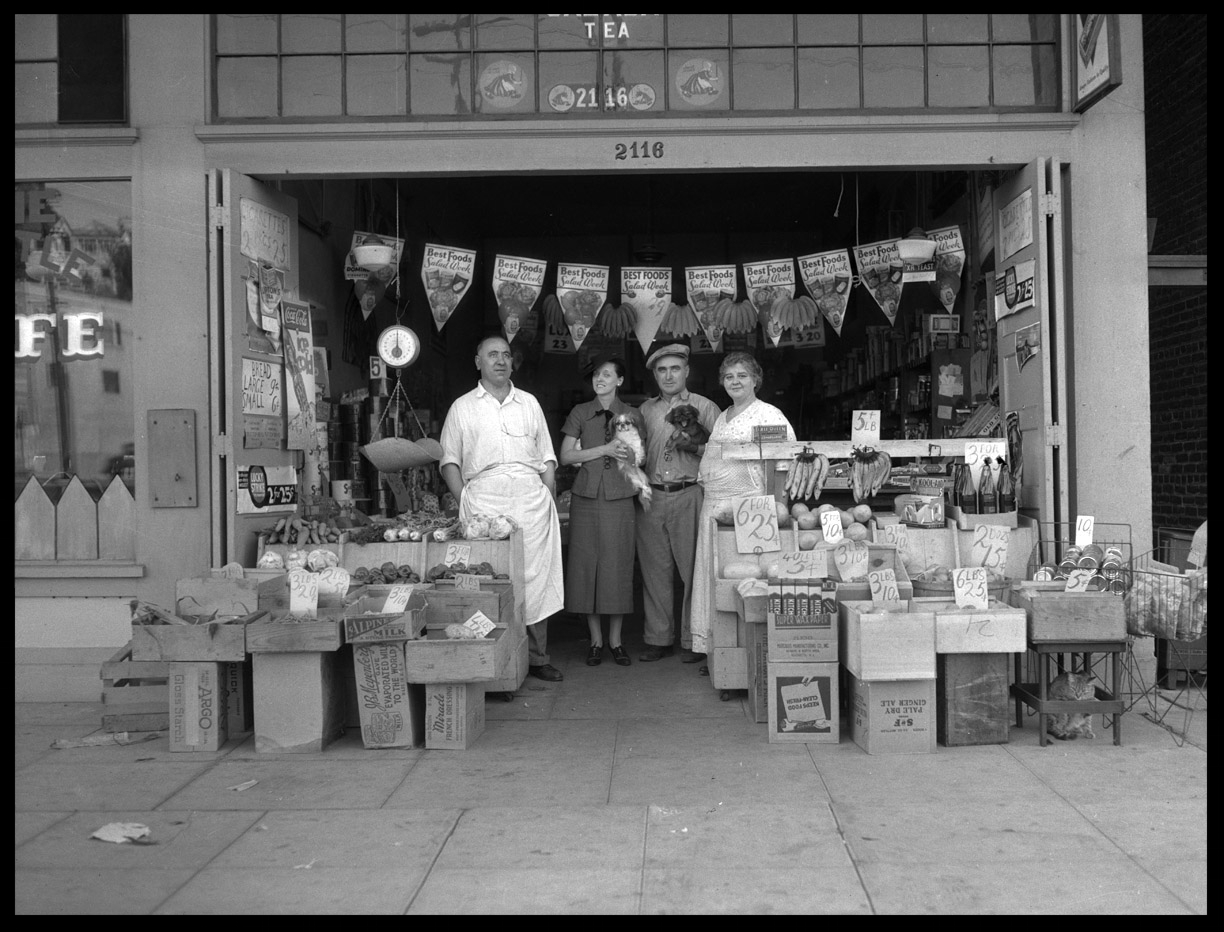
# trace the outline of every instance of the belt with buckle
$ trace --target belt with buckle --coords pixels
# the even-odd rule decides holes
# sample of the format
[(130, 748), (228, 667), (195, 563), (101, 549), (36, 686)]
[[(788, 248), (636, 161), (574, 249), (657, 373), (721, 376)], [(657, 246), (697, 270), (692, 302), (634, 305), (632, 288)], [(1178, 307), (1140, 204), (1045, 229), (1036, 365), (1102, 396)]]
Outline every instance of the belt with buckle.
[(650, 487), (655, 490), (667, 492), (674, 492), (682, 490), (692, 486), (696, 484), (696, 479), (676, 482), (666, 483), (650, 483)]

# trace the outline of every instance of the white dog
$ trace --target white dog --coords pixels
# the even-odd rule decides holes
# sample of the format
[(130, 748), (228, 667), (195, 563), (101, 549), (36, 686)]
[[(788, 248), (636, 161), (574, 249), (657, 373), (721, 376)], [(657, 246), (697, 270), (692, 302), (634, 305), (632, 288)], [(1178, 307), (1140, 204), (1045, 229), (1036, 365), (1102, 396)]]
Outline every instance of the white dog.
[(618, 468), (638, 492), (644, 508), (648, 508), (651, 499), (652, 491), (642, 467), (645, 462), (645, 442), (641, 426), (637, 419), (628, 414), (619, 414), (609, 420), (607, 428), (607, 440), (617, 439), (626, 444), (631, 452), (630, 459), (617, 459)]

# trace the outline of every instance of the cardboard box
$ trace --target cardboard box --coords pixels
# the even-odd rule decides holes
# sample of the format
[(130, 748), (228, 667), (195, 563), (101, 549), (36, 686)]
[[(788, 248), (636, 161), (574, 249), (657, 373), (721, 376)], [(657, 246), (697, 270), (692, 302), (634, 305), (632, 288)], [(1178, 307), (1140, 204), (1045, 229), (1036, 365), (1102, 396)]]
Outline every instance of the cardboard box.
[(424, 637), (405, 642), (408, 681), (412, 683), (432, 684), (445, 683), (488, 683), (497, 679), (499, 671), (504, 670), (508, 655), (519, 646), (507, 628), (495, 628), (484, 638), (468, 640), (446, 639), (444, 632), (427, 629)]
[(132, 623), (132, 658), (137, 661), (183, 661), (240, 662), (246, 658), (246, 639), (249, 626), (265, 618), (266, 612), (256, 611), (240, 617), (200, 624), (180, 625)]
[(711, 647), (708, 654), (708, 670), (712, 686), (718, 690), (748, 689), (746, 647)]
[(1025, 611), (991, 598), (985, 610), (968, 610), (959, 608), (953, 600), (940, 598), (916, 597), (910, 601), (911, 608), (921, 611), (933, 611), (935, 615), (935, 649), (937, 654), (1024, 653), (1027, 649), (1027, 628)]
[(839, 671), (837, 662), (819, 663), (771, 663), (768, 667), (768, 743), (818, 743), (837, 744), (840, 740), (839, 700)]
[(485, 726), (485, 686), (479, 683), (436, 683), (425, 686), (425, 747), (429, 749), (467, 749), (483, 733)]
[(1026, 611), (1029, 640), (1033, 642), (1060, 641), (1124, 641), (1127, 637), (1123, 597), (1117, 594), (1101, 591), (1074, 593), (1036, 589), (1022, 584), (1015, 592), (1016, 605)]
[(339, 736), (343, 729), (345, 713), (344, 677), (339, 668), (340, 654), (335, 651), (257, 652), (252, 657), (254, 693), (258, 698), (254, 710), (255, 747), (257, 752), (316, 752), (322, 750)]
[(352, 646), (353, 664), (362, 738), (365, 748), (406, 747), (424, 747), (425, 697), (423, 686), (408, 683), (406, 677), (404, 646), (402, 641), (376, 643), (357, 643)]
[(768, 630), (766, 624), (754, 622), (749, 624), (746, 641), (747, 689), (747, 707), (750, 720), (757, 722), (768, 722), (768, 694), (769, 690), (768, 673), (769, 668), (768, 655)]
[(772, 662), (834, 662), (838, 661), (837, 584), (831, 580), (813, 579), (775, 579), (769, 581), (769, 609), (766, 614), (768, 660)]
[(174, 752), (219, 750), (228, 738), (228, 721), (223, 664), (218, 662), (170, 662), (169, 667), (169, 749)]
[(959, 653), (938, 655), (936, 687), (937, 741), (947, 747), (1007, 743), (1009, 739), (1010, 719), (1009, 712), (1008, 656), (1000, 653), (973, 654)]
[[(839, 653), (845, 669), (860, 679), (870, 681), (935, 679), (935, 615), (933, 611), (914, 611), (908, 602), (873, 603), (869, 601), (852, 601), (839, 604)], [(891, 613), (879, 613), (880, 608), (891, 609)]]
[(869, 754), (902, 753), (930, 753), (935, 750), (937, 737), (936, 718), (936, 683), (934, 679), (920, 680), (874, 681), (860, 679), (851, 673), (846, 677), (850, 693), (849, 714), (852, 740)]
[(958, 507), (954, 505), (947, 505), (945, 511), (949, 527), (955, 527), (960, 530), (971, 530), (980, 525), (990, 525), (1014, 528), (1019, 527), (1019, 516), (1017, 511), (988, 514), (966, 514)]
[(486, 694), (492, 692), (512, 693), (519, 689), (526, 678), (529, 664), (529, 645), (525, 628), (517, 638), (517, 642), (507, 654), (504, 665), (496, 674), (495, 679), (484, 684)]
[(335, 652), (344, 642), (344, 619), (340, 608), (320, 609), (315, 620), (290, 621), (287, 612), (276, 612), (269, 614), (247, 626), (247, 649), (249, 653)]
[(227, 662), (222, 665), (226, 702), (226, 709), (230, 734), (252, 731), (254, 722), (253, 683), (252, 664), (249, 657), (242, 662)]

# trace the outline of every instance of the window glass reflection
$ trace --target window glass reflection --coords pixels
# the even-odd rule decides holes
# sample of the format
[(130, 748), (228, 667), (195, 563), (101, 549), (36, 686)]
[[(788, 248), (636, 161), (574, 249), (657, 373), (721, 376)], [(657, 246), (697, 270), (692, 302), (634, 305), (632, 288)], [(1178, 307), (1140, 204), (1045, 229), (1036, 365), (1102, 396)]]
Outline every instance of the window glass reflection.
[(283, 117), (333, 116), (341, 115), (341, 58), (334, 56), (303, 56), (282, 59), (283, 77)]
[(412, 51), (426, 51), (433, 50), (446, 51), (467, 49), (471, 47), (470, 31), (472, 14), (455, 14), (436, 13), (432, 14), (409, 14), (409, 46)]
[(996, 42), (1054, 42), (1057, 36), (1057, 14), (991, 14), (992, 39)]
[(923, 42), (923, 14), (903, 14), (862, 14), (863, 43), (873, 45), (919, 43)]
[(592, 15), (576, 14), (536, 14), (537, 22), (539, 49), (566, 49), (599, 48), (599, 35), (595, 19)]
[(302, 53), (341, 52), (340, 38), (341, 34), (340, 14), (282, 14), (281, 35), (281, 52), (289, 54)]
[(859, 41), (859, 18), (857, 14), (798, 14), (798, 41), (800, 45), (856, 45)]
[(735, 110), (772, 110), (793, 109), (795, 105), (795, 77), (794, 54), (791, 48), (779, 49), (737, 49), (733, 52), (734, 106)]
[(927, 14), (927, 38), (929, 42), (936, 43), (959, 42), (957, 43), (984, 42), (989, 41), (988, 16), (984, 13), (959, 13), (957, 14)]
[(275, 54), (277, 50), (277, 14), (215, 14), (216, 30), (216, 45), (218, 54)]
[(414, 54), (409, 57), (410, 77), (410, 112), (417, 115), (455, 115), (471, 113), (471, 59), (465, 54)]
[(929, 48), (929, 107), (989, 107), (990, 83), (989, 49), (984, 46), (938, 46)]
[(401, 115), (406, 112), (406, 68), (404, 55), (348, 56), (346, 81), (347, 111), (349, 115), (366, 115), (370, 116)]
[(863, 86), (864, 108), (888, 108), (921, 107), (924, 99), (923, 62), (923, 50), (919, 48), (864, 48), (863, 53)]
[(476, 48), (481, 49), (528, 49), (534, 46), (534, 16), (530, 14), (475, 14), (476, 26)]
[(1058, 64), (1053, 46), (995, 46), (993, 50), (994, 60), (993, 65), (995, 96), (994, 105), (1001, 107), (1038, 106), (1043, 107), (1054, 107), (1059, 99), (1058, 76)]
[(859, 53), (857, 48), (825, 48), (821, 49), (800, 49), (798, 55), (799, 93), (799, 108), (804, 109), (855, 109), (860, 107), (859, 80)]
[(732, 14), (732, 41), (736, 47), (790, 45), (794, 44), (794, 14)]
[(403, 51), (406, 47), (406, 14), (393, 14), (347, 14), (345, 18), (345, 49), (349, 52)]
[(277, 117), (277, 59), (270, 57), (250, 58), (222, 58), (217, 63), (217, 113), (220, 118), (240, 118)]

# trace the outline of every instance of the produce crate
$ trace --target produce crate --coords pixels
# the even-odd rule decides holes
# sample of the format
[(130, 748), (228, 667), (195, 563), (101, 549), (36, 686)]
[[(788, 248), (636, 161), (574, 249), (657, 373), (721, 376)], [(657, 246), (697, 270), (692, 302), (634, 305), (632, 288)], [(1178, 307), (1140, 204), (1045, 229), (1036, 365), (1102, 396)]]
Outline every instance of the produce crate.
[(1025, 612), (996, 599), (990, 599), (986, 609), (960, 609), (952, 599), (915, 597), (910, 604), (915, 609), (935, 612), (935, 649), (937, 654), (1024, 653), (1027, 648), (1026, 636), (1027, 628)]
[[(852, 674), (861, 680), (872, 682), (898, 680), (905, 681), (935, 679), (935, 613), (931, 611), (917, 611), (907, 602), (874, 603), (869, 601), (852, 601), (839, 604), (839, 652), (843, 666)], [(900, 610), (892, 613), (872, 613), (871, 609), (886, 608)]]
[(273, 612), (247, 626), (247, 651), (253, 654), (271, 653), (324, 652), (336, 652), (344, 642), (344, 621), (342, 609), (319, 610), (317, 618), (309, 621), (286, 621), (287, 613)]
[(851, 673), (846, 677), (850, 694), (849, 713), (851, 737), (868, 754), (902, 753), (906, 754), (935, 752), (937, 738), (936, 715), (936, 679), (879, 681), (863, 680)]
[(131, 623), (133, 660), (144, 661), (157, 660), (183, 662), (193, 661), (240, 662), (246, 658), (247, 650), (246, 642), (249, 626), (268, 616), (265, 611), (255, 611), (240, 617), (198, 624), (183, 625)]
[(938, 742), (948, 747), (1007, 743), (1009, 739), (1009, 709), (1008, 656), (1001, 653), (954, 653), (937, 656), (936, 734)]
[(836, 744), (840, 742), (839, 697), (839, 672), (837, 662), (818, 663), (769, 663), (768, 668), (768, 743), (811, 743)]
[(1022, 581), (1013, 593), (1017, 606), (1027, 613), (1028, 638), (1030, 642), (1057, 641), (1120, 641), (1127, 637), (1123, 597), (1116, 594), (1102, 591), (1068, 593), (1038, 587), (1031, 583)]
[(748, 630), (746, 638), (747, 690), (747, 709), (750, 720), (756, 722), (768, 722), (769, 688), (768, 633), (766, 624), (754, 620), (748, 623)]
[(169, 726), (168, 687), (169, 663), (161, 661), (137, 661), (132, 659), (132, 642), (130, 641), (101, 665), (100, 675), (103, 685), (101, 698), (104, 708), (101, 727), (107, 732), (167, 730)]
[[(868, 543), (868, 571), (893, 569), (895, 575), (899, 598), (908, 601), (913, 595), (913, 584), (906, 569), (905, 563), (895, 546), (884, 544)], [(848, 581), (840, 581), (831, 552), (828, 558), (830, 570), (830, 577), (838, 581), (837, 592), (838, 601), (857, 601), (870, 600), (871, 594), (868, 579)], [(832, 546), (821, 545), (822, 549), (833, 550)]]
[(991, 525), (1015, 528), (1019, 526), (1019, 516), (1017, 511), (988, 514), (965, 513), (957, 505), (947, 505), (945, 512), (949, 527), (954, 527), (960, 530), (971, 530), (980, 525)]
[(340, 541), (335, 543), (299, 544), (288, 544), (284, 543), (268, 544), (266, 534), (259, 534), (257, 540), (257, 551), (256, 564), (261, 560), (265, 553), (272, 552), (279, 554), (283, 561), (291, 551), (301, 550), (307, 553), (317, 549), (327, 551), (337, 555), (338, 565), (344, 566), (343, 558), (347, 532), (341, 532)]
[[(268, 583), (261, 589), (259, 607), (270, 613), (286, 613), (289, 607), (289, 594), (288, 573), (283, 573), (277, 579)], [(343, 595), (333, 593), (319, 594), (317, 604), (321, 608), (331, 609), (343, 607), (347, 602), (363, 595), (366, 588), (364, 584), (350, 579), (349, 587)]]
[(457, 589), (453, 580), (436, 580), (427, 597), (428, 604), (425, 613), (427, 626), (431, 629), (444, 628), (447, 624), (456, 623), (462, 624), (476, 612), (480, 611), (499, 627), (511, 627), (516, 622), (515, 601), (515, 586), (508, 580), (481, 580), (479, 590)]
[(211, 615), (215, 612), (218, 619), (245, 616), (262, 608), (261, 599), (264, 593), (274, 591), (287, 584), (285, 571), (259, 572), (244, 569), (244, 577), (235, 578), (225, 576), (223, 570), (213, 570), (210, 575), (183, 578), (176, 580), (176, 614), (188, 620)]
[(407, 641), (420, 637), (425, 628), (426, 617), (425, 610), (426, 604), (424, 594), (414, 590), (410, 595), (403, 612), (382, 612), (386, 599), (386, 593), (365, 594), (345, 605), (343, 610), (345, 642), (351, 644)]
[(423, 578), (426, 568), (426, 541), (406, 542), (396, 542), (346, 543), (342, 553), (340, 565), (351, 572), (360, 567), (376, 569), (389, 562), (397, 566), (408, 565)]
[(519, 646), (507, 628), (495, 628), (484, 638), (467, 640), (447, 639), (442, 631), (427, 630), (424, 638), (406, 642), (407, 675), (410, 683), (434, 684), (443, 683), (488, 683), (497, 679), (500, 671), (504, 671), (508, 655)]
[(504, 573), (513, 581), (521, 581), (524, 577), (523, 531), (516, 528), (506, 540), (456, 540), (441, 542), (431, 540), (426, 542), (426, 554), (423, 562), (426, 570), (444, 562), (449, 545), (468, 546), (470, 553), (466, 563), (471, 564), (486, 562), (491, 565), (495, 573)]

